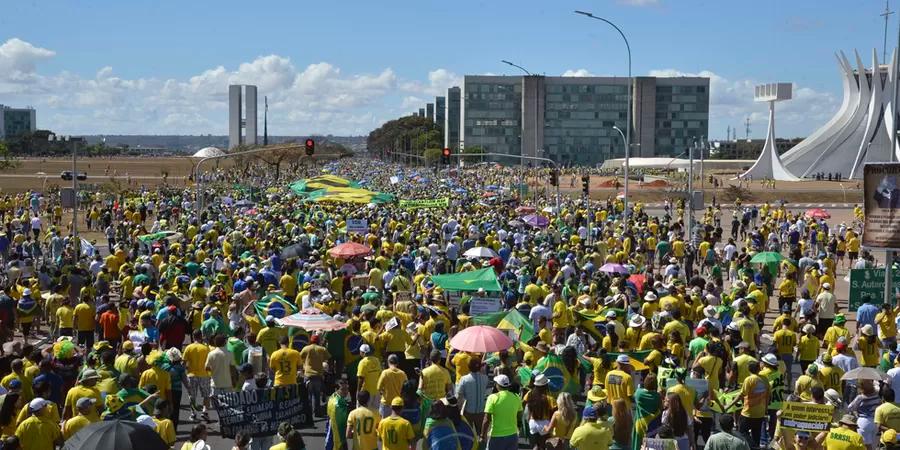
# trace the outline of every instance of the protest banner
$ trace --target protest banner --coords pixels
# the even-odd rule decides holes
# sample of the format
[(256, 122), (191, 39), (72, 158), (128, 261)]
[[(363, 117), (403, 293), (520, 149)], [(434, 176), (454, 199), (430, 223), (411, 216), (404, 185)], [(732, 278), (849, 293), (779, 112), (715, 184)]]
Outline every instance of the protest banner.
[(312, 413), (305, 387), (300, 384), (255, 390), (221, 393), (214, 396), (215, 403), (219, 418), (219, 425), (223, 438), (234, 438), (239, 432), (254, 437), (269, 436), (277, 434), (279, 423), (288, 422), (299, 428), (313, 427)]
[(362, 289), (368, 288), (369, 284), (369, 275), (358, 275), (351, 278), (351, 288), (355, 288), (358, 287)]
[(477, 316), (496, 312), (500, 310), (501, 303), (499, 298), (477, 297), (472, 297), (470, 303), (470, 316)]
[(678, 450), (678, 445), (676, 439), (645, 438), (642, 446), (642, 450)]
[(783, 428), (815, 432), (825, 431), (828, 429), (833, 417), (833, 405), (827, 405), (797, 402), (784, 402), (781, 417)]
[(865, 220), (862, 236), (862, 243), (863, 247), (895, 250), (900, 249), (900, 187), (897, 182), (900, 177), (900, 163), (867, 163), (864, 167), (863, 184)]
[(349, 233), (365, 234), (369, 231), (367, 219), (347, 219), (346, 224), (346, 232)]
[(399, 200), (399, 205), (401, 208), (410, 209), (433, 208), (445, 208), (449, 206), (449, 197), (442, 197), (444, 198), (432, 199)]

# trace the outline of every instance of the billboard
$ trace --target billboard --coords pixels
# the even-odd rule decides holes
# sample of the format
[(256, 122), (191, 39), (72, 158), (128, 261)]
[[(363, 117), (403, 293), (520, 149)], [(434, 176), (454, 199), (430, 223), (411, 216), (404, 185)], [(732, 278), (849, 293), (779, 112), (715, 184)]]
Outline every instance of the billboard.
[(862, 238), (862, 246), (870, 248), (895, 250), (900, 249), (900, 163), (867, 163), (864, 168), (864, 198), (865, 220)]

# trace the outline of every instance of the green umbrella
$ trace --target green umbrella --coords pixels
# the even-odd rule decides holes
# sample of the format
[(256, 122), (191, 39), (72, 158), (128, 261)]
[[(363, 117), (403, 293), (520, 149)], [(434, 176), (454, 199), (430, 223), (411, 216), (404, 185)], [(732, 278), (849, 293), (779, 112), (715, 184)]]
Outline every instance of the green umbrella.
[(764, 264), (777, 263), (785, 259), (784, 256), (777, 252), (761, 252), (752, 257), (750, 261), (752, 263), (759, 263)]

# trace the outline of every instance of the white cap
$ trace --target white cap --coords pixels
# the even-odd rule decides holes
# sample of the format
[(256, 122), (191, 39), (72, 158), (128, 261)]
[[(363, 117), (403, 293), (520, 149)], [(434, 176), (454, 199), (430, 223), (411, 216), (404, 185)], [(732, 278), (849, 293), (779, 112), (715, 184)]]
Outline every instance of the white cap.
[(367, 344), (362, 344), (359, 349), (361, 353), (370, 354), (372, 350), (371, 351), (371, 347)]
[(822, 288), (825, 290), (830, 290), (831, 288), (831, 287), (830, 283), (826, 282), (822, 284)]
[(510, 385), (510, 381), (507, 375), (501, 374), (494, 377), (493, 380), (496, 384), (502, 387), (509, 387)]
[(605, 317), (610, 318), (616, 318), (617, 316), (617, 315), (616, 311), (612, 310), (606, 312)]
[(140, 416), (136, 419), (137, 423), (150, 427), (155, 428), (157, 427), (156, 423), (151, 416), (145, 414)]
[(622, 364), (631, 364), (629, 356), (624, 354), (621, 354), (617, 356), (616, 361), (617, 363)]
[(863, 335), (870, 336), (874, 336), (875, 332), (874, 328), (871, 324), (867, 324), (862, 327), (860, 331)]
[(761, 358), (761, 361), (766, 364), (773, 367), (778, 365), (778, 361), (777, 357), (773, 354), (772, 353), (768, 353)]
[(547, 376), (542, 373), (537, 375), (534, 379), (534, 385), (537, 386), (545, 386), (549, 384), (549, 380)]

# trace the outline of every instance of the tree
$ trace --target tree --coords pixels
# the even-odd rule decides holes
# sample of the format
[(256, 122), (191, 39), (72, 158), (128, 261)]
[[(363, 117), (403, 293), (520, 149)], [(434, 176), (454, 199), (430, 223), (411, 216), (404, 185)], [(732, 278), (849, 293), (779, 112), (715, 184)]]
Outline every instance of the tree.
[(412, 116), (401, 117), (401, 118), (389, 121), (370, 133), (367, 139), (367, 146), (370, 152), (399, 152), (423, 155), (426, 148), (441, 147), (443, 143), (443, 133), (439, 125), (424, 117)]
[(0, 170), (6, 170), (15, 168), (19, 166), (19, 162), (13, 159), (12, 158), (8, 147), (5, 142), (0, 142)]
[(442, 155), (442, 149), (436, 148), (430, 148), (425, 150), (424, 155), (425, 162), (429, 165), (437, 163), (440, 159)]
[(466, 162), (470, 162), (474, 163), (476, 162), (480, 162), (484, 159), (480, 155), (484, 153), (484, 149), (480, 146), (475, 145), (466, 147), (462, 150), (462, 154), (465, 155), (464, 159)]

